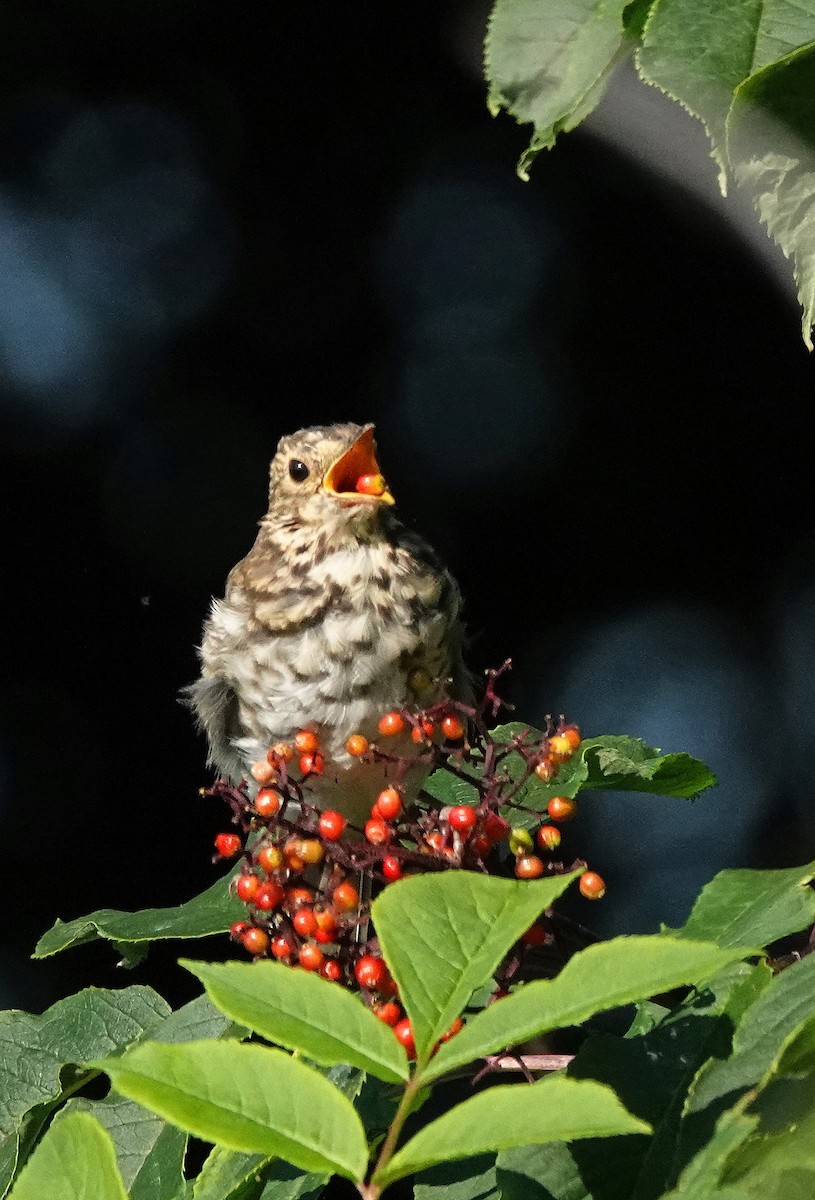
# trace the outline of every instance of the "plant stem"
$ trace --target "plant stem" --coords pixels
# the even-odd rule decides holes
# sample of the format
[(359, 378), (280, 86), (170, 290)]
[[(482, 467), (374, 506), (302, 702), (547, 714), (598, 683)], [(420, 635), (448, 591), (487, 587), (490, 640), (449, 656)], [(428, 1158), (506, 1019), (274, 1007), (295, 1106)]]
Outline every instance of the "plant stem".
[[(400, 1102), (383, 1143), (373, 1171), (374, 1176), (384, 1167), (393, 1155), (400, 1133), (409, 1113), (411, 1103), (421, 1084), (420, 1074), (416, 1072), (407, 1083)], [(377, 1183), (373, 1182), (365, 1183), (357, 1183), (357, 1188), (363, 1200), (379, 1200), (381, 1189)]]

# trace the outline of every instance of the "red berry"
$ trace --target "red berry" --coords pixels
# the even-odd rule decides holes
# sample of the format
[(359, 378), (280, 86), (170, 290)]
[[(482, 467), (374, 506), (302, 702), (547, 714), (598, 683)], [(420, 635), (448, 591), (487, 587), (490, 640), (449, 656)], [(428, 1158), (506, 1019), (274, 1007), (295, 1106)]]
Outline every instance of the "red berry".
[(391, 831), (386, 822), (380, 818), (373, 817), (366, 822), (364, 829), (364, 837), (373, 845), (381, 845), (385, 843), (390, 839)]
[(555, 826), (546, 824), (537, 829), (536, 838), (538, 845), (542, 850), (555, 851), (559, 846), (561, 842), (561, 831)]
[(318, 932), (329, 934), (333, 938), (337, 930), (337, 918), (335, 912), (327, 908), (316, 908), (313, 910)]
[(312, 730), (308, 729), (304, 729), (297, 732), (293, 739), (294, 748), (300, 755), (316, 753), (319, 747), (319, 742), (316, 733)]
[(552, 937), (544, 925), (536, 922), (522, 935), (522, 939), (525, 944), (531, 946), (535, 946), (547, 944), (552, 941)]
[(384, 736), (395, 736), (399, 734), (403, 731), (405, 724), (404, 719), (399, 712), (392, 711), (385, 714), (381, 717), (378, 723), (379, 732)]
[(285, 896), (285, 906), (289, 911), (293, 912), (304, 905), (310, 905), (314, 899), (314, 892), (310, 888), (303, 886), (291, 886), (286, 889)]
[(402, 877), (403, 873), (401, 862), (395, 855), (389, 855), (384, 858), (382, 862), (382, 872), (387, 880), (393, 882)]
[(489, 837), (483, 832), (474, 835), (469, 842), (469, 850), (479, 858), (483, 859), (493, 847), (493, 843)]
[(460, 1031), (464, 1024), (463, 1018), (457, 1017), (451, 1026), (441, 1037), (441, 1042), (447, 1042)]
[(294, 748), (287, 742), (278, 742), (268, 752), (267, 757), (274, 763), (280, 761), (287, 763), (291, 762), (294, 757)]
[(318, 753), (305, 753), (300, 756), (299, 763), (300, 771), (304, 776), (311, 775), (321, 775), (324, 769), (324, 759), (322, 755)]
[(259, 956), (265, 954), (269, 948), (269, 937), (264, 931), (256, 927), (250, 927), (244, 931), (241, 937), (241, 941), (245, 949), (254, 956)]
[(281, 961), (288, 961), (292, 956), (295, 951), (295, 947), (290, 938), (284, 935), (278, 935), (272, 939), (271, 946), (271, 951), (274, 957)]
[(230, 833), (221, 833), (216, 836), (214, 843), (217, 851), (221, 857), (228, 858), (232, 857), (237, 854), (241, 847), (241, 843), (240, 839), (237, 835)]
[(547, 807), (548, 814), (552, 820), (559, 821), (563, 821), (573, 818), (577, 810), (577, 803), (572, 799), (561, 796), (556, 796), (549, 800)]
[(445, 841), (443, 833), (438, 830), (433, 830), (424, 835), (424, 841), (427, 847), (435, 853), (438, 854), (442, 853), (445, 847)]
[(341, 883), (335, 888), (332, 898), (335, 905), (342, 911), (349, 912), (358, 908), (360, 903), (360, 898), (359, 893), (354, 885), (347, 881)]
[(279, 868), (283, 862), (283, 855), (278, 845), (269, 844), (262, 847), (258, 852), (256, 861), (266, 873), (270, 874)]
[(243, 933), (250, 927), (248, 923), (244, 921), (239, 921), (232, 924), (230, 928), (230, 937), (234, 940), (240, 939)]
[(319, 970), (319, 974), (324, 978), (333, 982), (339, 982), (342, 977), (342, 970), (338, 962), (330, 958), (326, 958)]
[(292, 919), (292, 923), (295, 930), (301, 937), (308, 937), (315, 933), (318, 927), (314, 912), (310, 907), (301, 907), (294, 915)]
[(354, 974), (357, 981), (363, 988), (374, 991), (379, 989), (389, 974), (387, 967), (382, 959), (370, 954), (366, 954), (361, 957), (354, 966)]
[(399, 792), (394, 787), (388, 787), (379, 793), (375, 805), (377, 813), (372, 815), (381, 817), (385, 820), (394, 820), (399, 817), (402, 811), (402, 800)]
[(339, 812), (332, 810), (328, 810), (320, 814), (318, 825), (318, 830), (323, 839), (330, 842), (338, 840), (342, 835), (345, 829), (347, 823), (345, 819)]
[(535, 879), (540, 877), (544, 873), (545, 867), (543, 862), (537, 855), (525, 855), (517, 858), (515, 866), (515, 874), (520, 879)]
[(353, 757), (358, 757), (362, 755), (367, 751), (369, 744), (367, 739), (362, 734), (356, 733), (349, 736), (346, 742), (346, 750), (349, 755)]
[(395, 1001), (388, 1001), (384, 1003), (373, 1007), (374, 1014), (387, 1025), (395, 1026), (402, 1017), (402, 1012), (400, 1007)]
[(386, 484), (384, 478), (381, 474), (363, 474), (357, 480), (355, 486), (355, 492), (363, 494), (377, 496), (382, 496), (386, 490)]
[(428, 740), (432, 739), (435, 732), (435, 725), (433, 721), (422, 719), (418, 725), (412, 728), (411, 737), (414, 743), (418, 744)]
[(254, 903), (257, 908), (266, 911), (270, 911), (276, 908), (282, 903), (285, 894), (283, 889), (277, 882), (272, 880), (261, 886), (257, 891), (254, 897)]
[(279, 794), (274, 789), (268, 788), (263, 788), (258, 793), (255, 799), (254, 804), (255, 811), (264, 819), (268, 819), (276, 815), (279, 811), (281, 802)]
[(300, 966), (306, 970), (311, 972), (320, 970), (325, 960), (325, 956), (318, 946), (306, 942), (299, 950), (298, 955), (298, 959)]
[(557, 766), (550, 758), (546, 757), (537, 763), (535, 769), (535, 773), (537, 777), (541, 782), (546, 783), (550, 782), (557, 772)]
[(261, 784), (266, 784), (276, 778), (276, 772), (275, 768), (266, 758), (252, 764), (250, 768), (250, 772), (256, 781)]
[(475, 825), (477, 821), (477, 814), (474, 808), (468, 805), (461, 805), (450, 808), (448, 815), (448, 821), (451, 827), (459, 832), (466, 833), (470, 831)]
[(510, 825), (508, 821), (495, 812), (489, 812), (483, 822), (483, 828), (485, 833), (493, 843), (503, 840), (507, 835), (510, 829)]
[(579, 889), (582, 895), (587, 899), (596, 900), (602, 898), (606, 890), (605, 882), (600, 875), (593, 871), (586, 871), (581, 875), (579, 883)]
[(236, 882), (236, 891), (239, 898), (246, 903), (251, 903), (260, 887), (260, 879), (254, 874), (247, 873), (239, 876)]
[(400, 1043), (403, 1045), (410, 1059), (415, 1056), (415, 1043), (413, 1035), (411, 1023), (408, 1018), (402, 1018), (393, 1028), (395, 1034)]
[(333, 943), (336, 939), (335, 934), (322, 930), (318, 928), (313, 935), (315, 941), (321, 945), (328, 945)]
[(457, 741), (464, 737), (464, 725), (458, 716), (449, 712), (442, 718), (441, 725), (442, 732), (447, 740), (452, 741)]

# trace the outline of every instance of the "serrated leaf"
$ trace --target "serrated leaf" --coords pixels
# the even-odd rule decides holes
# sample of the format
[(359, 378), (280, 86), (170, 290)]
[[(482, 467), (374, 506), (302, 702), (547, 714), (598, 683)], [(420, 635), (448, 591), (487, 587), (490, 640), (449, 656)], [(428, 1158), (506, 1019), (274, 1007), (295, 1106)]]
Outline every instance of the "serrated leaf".
[(109, 1096), (102, 1100), (94, 1101), (83, 1099), (71, 1100), (65, 1107), (66, 1112), (79, 1111), (88, 1113), (99, 1122), (111, 1138), (118, 1168), (131, 1200), (173, 1200), (183, 1183), (183, 1167), (187, 1144), (186, 1135), (134, 1102), (117, 1096)]
[(815, 319), (815, 41), (815, 20), (811, 22), (810, 43), (752, 75), (736, 89), (728, 124), (729, 157), (737, 181), (749, 192), (763, 224), (792, 264), (803, 314), (802, 327), (805, 344), (812, 350), (811, 328)]
[(724, 950), (712, 943), (693, 943), (657, 935), (622, 937), (590, 946), (574, 955), (554, 979), (529, 982), (510, 995), (473, 1016), (456, 1036), (443, 1045), (425, 1070), (423, 1078), (429, 1081), (478, 1058), (559, 1028), (581, 1024), (595, 1014), (680, 986), (705, 981), (728, 963), (741, 956), (743, 951)]
[(17, 1166), (19, 1145), (19, 1136), (15, 1133), (7, 1136), (0, 1141), (0, 1200), (5, 1197), (10, 1186)]
[(382, 1022), (355, 996), (331, 982), (275, 962), (211, 964), (181, 960), (181, 964), (200, 979), (212, 1001), (232, 1019), (243, 1023), (272, 1042), (303, 1053), (312, 1060), (325, 1066), (348, 1063), (390, 1082), (398, 1082), (409, 1077), (407, 1055), (391, 1029)]
[(520, 122), (534, 124), (533, 142), (518, 166), (523, 178), (536, 153), (553, 145), (558, 134), (573, 127), (599, 103), (608, 74), (628, 49), (623, 15), (629, 0), (548, 0), (544, 5), (537, 0), (497, 0), (491, 14), (485, 47), (486, 74), (489, 85), (488, 105), (493, 114), (504, 108)]
[(111, 1138), (89, 1114), (75, 1111), (56, 1119), (23, 1169), (10, 1194), (11, 1200), (121, 1200), (128, 1200), (117, 1166)]
[(100, 938), (112, 941), (126, 954), (139, 955), (147, 943), (155, 940), (200, 938), (227, 931), (233, 923), (245, 914), (245, 907), (227, 887), (231, 875), (214, 884), (194, 899), (178, 906), (143, 910), (135, 913), (109, 909), (98, 910), (84, 917), (67, 922), (58, 919), (39, 941), (32, 957), (44, 958), (63, 950)]
[(666, 931), (672, 935), (694, 939), (715, 941), (721, 946), (765, 946), (782, 937), (805, 928), (815, 922), (815, 890), (809, 885), (815, 877), (815, 861), (804, 866), (780, 870), (724, 870), (702, 889), (684, 926), (680, 929)]
[(579, 1138), (650, 1132), (650, 1127), (626, 1111), (611, 1089), (590, 1081), (576, 1081), (554, 1074), (531, 1085), (498, 1086), (471, 1097), (422, 1129), (399, 1150), (385, 1167), (374, 1174), (374, 1181), (382, 1185), (437, 1163), (536, 1142), (569, 1141)]
[(196, 1136), (236, 1150), (280, 1156), (305, 1171), (335, 1172), (356, 1180), (361, 1179), (368, 1158), (363, 1127), (350, 1101), (318, 1072), (281, 1051), (253, 1044), (206, 1041), (179, 1045), (147, 1043), (121, 1057), (92, 1064), (108, 1072), (117, 1091), (142, 1104)]
[(689, 1093), (686, 1111), (691, 1114), (716, 1104), (715, 1116), (720, 1112), (724, 1102), (731, 1104), (747, 1089), (757, 1084), (780, 1056), (785, 1043), (791, 1034), (809, 1020), (815, 1007), (815, 956), (809, 956), (780, 973), (748, 1009), (734, 1032), (731, 1056), (724, 1060), (710, 1059), (697, 1076)]
[(163, 1042), (176, 1043), (225, 1037), (244, 1037), (248, 1035), (248, 1030), (236, 1024), (222, 1013), (206, 995), (201, 995), (171, 1013), (157, 1026), (150, 1030), (151, 1039)]
[(108, 1054), (133, 1042), (169, 1013), (169, 1006), (152, 988), (140, 985), (118, 990), (89, 988), (58, 1002), (40, 1016), (14, 1011), (0, 1013), (0, 1133), (11, 1134), (16, 1130), (23, 1116), (36, 1105), (55, 1100), (61, 1092), (60, 1072), (65, 1065), (81, 1063), (90, 1058)]
[(212, 1149), (195, 1181), (191, 1200), (298, 1200), (302, 1197), (313, 1197), (319, 1194), (328, 1179), (327, 1175), (302, 1171), (281, 1160), (258, 1154), (248, 1154), (226, 1150), (217, 1146)]
[(425, 1060), (438, 1040), (464, 1008), (472, 993), (490, 977), (510, 947), (580, 873), (576, 872), (532, 882), (506, 880), (464, 871), (410, 877), (388, 886), (372, 904), (372, 917), (384, 956), (398, 986), (401, 1000), (412, 1024), (419, 1061)]

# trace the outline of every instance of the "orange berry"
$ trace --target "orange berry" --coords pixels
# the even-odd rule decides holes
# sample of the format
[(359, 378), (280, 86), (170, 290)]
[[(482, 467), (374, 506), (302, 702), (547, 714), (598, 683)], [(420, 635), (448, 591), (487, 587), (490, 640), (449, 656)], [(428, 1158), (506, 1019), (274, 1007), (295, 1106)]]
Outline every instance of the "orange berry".
[(254, 899), (254, 903), (257, 908), (266, 911), (270, 911), (276, 908), (282, 903), (285, 894), (283, 888), (275, 880), (270, 880), (259, 888), (256, 893)]
[(391, 711), (383, 715), (378, 722), (378, 728), (380, 733), (384, 736), (395, 736), (399, 734), (403, 731), (405, 724), (404, 719), (399, 712)]
[(279, 811), (281, 805), (280, 796), (274, 789), (268, 788), (263, 788), (258, 793), (255, 799), (254, 804), (255, 811), (264, 819), (268, 819), (276, 815)]
[(460, 1031), (464, 1024), (463, 1018), (457, 1017), (446, 1033), (441, 1036), (441, 1042), (447, 1042)]
[(259, 956), (263, 955), (268, 951), (270, 943), (269, 936), (261, 929), (256, 927), (250, 927), (244, 931), (241, 937), (241, 941), (245, 949), (254, 956)]
[(582, 895), (587, 899), (596, 900), (602, 898), (606, 890), (606, 886), (605, 882), (600, 875), (593, 871), (586, 871), (581, 876), (579, 882), (579, 889)]
[(252, 764), (250, 768), (250, 773), (257, 782), (261, 784), (267, 784), (276, 778), (276, 772), (275, 767), (266, 759), (262, 759)]
[(458, 716), (449, 712), (442, 718), (441, 725), (442, 732), (447, 740), (454, 741), (460, 740), (464, 735), (464, 725)]
[(277, 870), (283, 863), (283, 855), (280, 849), (277, 845), (265, 845), (259, 851), (257, 855), (257, 862), (266, 873), (271, 873)]
[(541, 760), (535, 767), (535, 773), (537, 777), (541, 782), (546, 783), (550, 782), (557, 772), (557, 766), (550, 758), (546, 757)]
[(559, 734), (555, 734), (549, 740), (549, 748), (548, 752), (549, 756), (554, 763), (560, 763), (565, 761), (572, 756), (573, 750), (570, 740), (563, 735)]
[(332, 909), (326, 908), (315, 908), (313, 911), (317, 929), (321, 933), (333, 935), (337, 932), (337, 915)]
[(320, 976), (332, 982), (339, 982), (342, 977), (342, 969), (337, 961), (328, 957), (323, 963), (319, 970)]
[(525, 855), (517, 858), (515, 866), (515, 875), (520, 879), (536, 879), (543, 875), (545, 868), (543, 861), (537, 855)]
[(232, 833), (219, 833), (214, 840), (215, 847), (219, 855), (224, 858), (230, 858), (237, 854), (241, 847), (241, 842), (239, 837)]
[(237, 895), (245, 903), (251, 903), (260, 887), (260, 879), (254, 874), (246, 873), (238, 876), (235, 886)]
[(293, 917), (292, 922), (295, 931), (302, 937), (308, 937), (314, 934), (318, 927), (315, 914), (312, 908), (305, 906), (298, 909)]
[(379, 793), (374, 806), (375, 812), (372, 808), (372, 816), (381, 818), (388, 821), (397, 819), (403, 810), (401, 795), (395, 787), (388, 787)]
[(311, 888), (303, 886), (293, 886), (287, 888), (285, 894), (285, 907), (291, 912), (295, 911), (301, 906), (305, 904), (310, 904), (314, 898), (314, 894)]
[(327, 810), (321, 813), (318, 822), (318, 830), (323, 839), (330, 842), (338, 840), (342, 835), (345, 829), (347, 823), (344, 817), (338, 812), (334, 810)]
[(300, 949), (298, 953), (298, 959), (300, 966), (307, 971), (312, 972), (320, 970), (325, 960), (325, 956), (319, 947), (310, 943), (306, 943)]
[(293, 738), (294, 749), (300, 754), (313, 754), (319, 749), (319, 742), (316, 734), (313, 730), (307, 729), (298, 731)]
[(334, 903), (341, 911), (348, 912), (357, 909), (360, 903), (360, 898), (359, 893), (354, 885), (347, 881), (341, 883), (335, 888), (332, 898)]
[(296, 948), (292, 940), (287, 935), (278, 935), (272, 939), (271, 946), (271, 950), (274, 957), (281, 961), (289, 961)]
[(547, 807), (548, 814), (551, 819), (557, 821), (564, 821), (573, 818), (577, 810), (577, 802), (567, 797), (557, 796), (549, 800)]
[(553, 851), (557, 849), (561, 842), (561, 832), (556, 826), (550, 825), (543, 825), (537, 830), (536, 839), (539, 847), (544, 850)]
[(361, 734), (355, 733), (350, 735), (346, 742), (346, 752), (353, 757), (358, 757), (364, 754), (367, 750), (369, 745), (368, 740)]
[(387, 1002), (373, 1006), (373, 1011), (376, 1016), (386, 1024), (392, 1027), (395, 1026), (402, 1017), (402, 1012), (399, 1005), (393, 1001), (387, 1001)]
[(316, 865), (323, 861), (324, 855), (324, 849), (320, 841), (316, 839), (303, 839), (294, 839), (293, 851), (294, 855), (304, 863), (310, 865)]
[(435, 830), (427, 833), (424, 837), (424, 841), (427, 847), (435, 853), (443, 853), (445, 842), (444, 836), (441, 831)]
[(386, 821), (379, 817), (373, 817), (366, 822), (364, 829), (364, 835), (367, 841), (374, 845), (382, 845), (390, 839), (391, 831)]
[(563, 728), (560, 732), (561, 736), (567, 739), (573, 751), (579, 747), (582, 741), (582, 737), (579, 728), (575, 725), (570, 725)]
[(387, 486), (384, 477), (380, 474), (363, 474), (356, 480), (355, 489), (357, 493), (376, 496), (382, 496), (386, 490)]
[(278, 742), (268, 752), (267, 756), (273, 763), (280, 761), (287, 763), (291, 762), (294, 757), (294, 750), (290, 743), (284, 742)]

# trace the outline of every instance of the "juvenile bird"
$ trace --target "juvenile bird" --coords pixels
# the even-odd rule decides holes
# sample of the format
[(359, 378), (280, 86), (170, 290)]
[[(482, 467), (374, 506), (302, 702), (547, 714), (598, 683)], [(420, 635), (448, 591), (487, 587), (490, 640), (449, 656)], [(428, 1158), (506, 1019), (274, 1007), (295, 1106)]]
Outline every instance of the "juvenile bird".
[(466, 695), (467, 678), (462, 659), (461, 597), (456, 583), (427, 543), (400, 523), (376, 459), (372, 425), (342, 424), (305, 429), (281, 439), (270, 467), (269, 505), (252, 550), (229, 573), (223, 600), (213, 600), (200, 647), (201, 677), (185, 691), (209, 742), (209, 760), (223, 777), (236, 784), (275, 742), (288, 741), (300, 729), (314, 729), (325, 757), (325, 774), (314, 783), (317, 798), (354, 820), (364, 819), (382, 783), (370, 766), (348, 756), (344, 743), (354, 731), (374, 740), (380, 715), (405, 705), (429, 705), (446, 693)]

